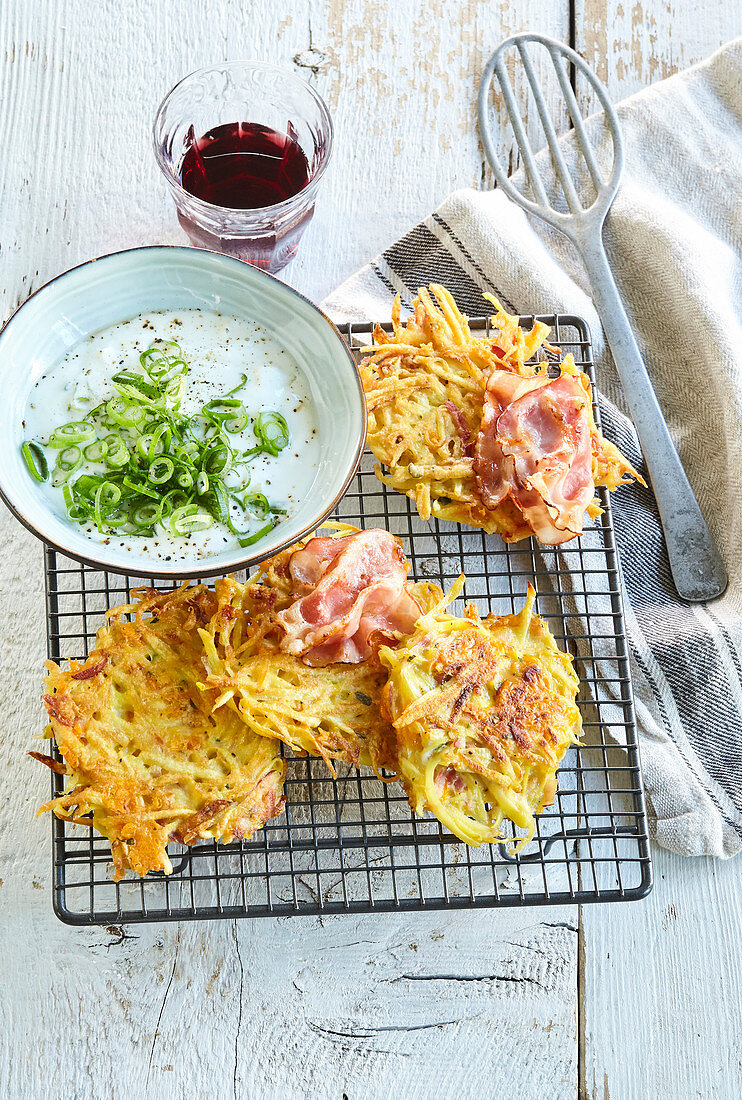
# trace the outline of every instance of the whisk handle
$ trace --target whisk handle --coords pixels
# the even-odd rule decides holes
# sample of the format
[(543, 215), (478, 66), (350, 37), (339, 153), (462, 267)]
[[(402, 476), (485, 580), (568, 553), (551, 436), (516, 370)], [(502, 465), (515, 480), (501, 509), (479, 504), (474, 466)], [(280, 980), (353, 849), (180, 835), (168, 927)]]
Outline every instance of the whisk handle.
[(606, 335), (645, 459), (662, 522), (673, 580), (681, 598), (693, 602), (707, 602), (722, 595), (728, 585), (728, 576), (720, 553), (706, 523), (677, 453), (643, 361), (606, 256), (602, 240), (593, 238), (579, 242), (592, 289), (593, 298)]

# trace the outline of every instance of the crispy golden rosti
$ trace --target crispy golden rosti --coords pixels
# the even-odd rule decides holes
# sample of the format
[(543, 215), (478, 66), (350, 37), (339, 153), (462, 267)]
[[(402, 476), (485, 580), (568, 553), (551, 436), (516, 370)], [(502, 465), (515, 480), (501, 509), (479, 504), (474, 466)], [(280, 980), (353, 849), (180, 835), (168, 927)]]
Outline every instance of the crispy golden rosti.
[[(204, 683), (218, 693), (215, 708), (233, 708), (254, 732), (280, 739), (295, 752), (323, 757), (333, 772), (332, 760), (372, 766), (378, 774), (383, 769), (395, 770), (394, 735), (389, 722), (380, 714), (379, 697), (387, 675), (375, 658), (356, 664), (336, 663), (317, 668), (278, 648), (283, 634), (274, 616), (291, 605), (296, 596), (288, 564), (293, 553), (308, 542), (310, 537), (269, 559), (245, 585), (229, 577), (215, 582), (218, 607), (208, 626), (201, 631), (209, 674)], [(442, 595), (439, 586), (426, 582), (409, 585), (423, 612), (438, 602)], [(359, 530), (346, 524), (326, 525), (328, 532), (339, 538)]]
[[(533, 533), (517, 505), (508, 497), (494, 508), (488, 508), (481, 496), (475, 470), (475, 443), (481, 428), (487, 381), (494, 370), (508, 370), (523, 376), (543, 375), (549, 364), (533, 360), (542, 346), (555, 353), (559, 351), (546, 343), (550, 328), (537, 320), (529, 333), (489, 295), (483, 296), (496, 307), (489, 338), (475, 337), (448, 290), (436, 284), (419, 290), (412, 315), (402, 324), (400, 298), (395, 299), (392, 315), (393, 333), (388, 335), (378, 325), (374, 332), (374, 346), (365, 348), (360, 370), (368, 409), (368, 446), (381, 464), (375, 471), (381, 481), (412, 499), (422, 519), (437, 518), (472, 525), (498, 534), (507, 542), (519, 541)], [(588, 411), (592, 444), (594, 483), (613, 490), (638, 475), (617, 448), (602, 438), (593, 421), (590, 381), (567, 354), (559, 365), (562, 373), (577, 375), (589, 398)], [(601, 513), (597, 499), (586, 510), (594, 517)]]
[[(282, 810), (285, 767), (278, 741), (251, 733), (236, 714), (225, 708), (212, 714), (214, 693), (196, 686), (204, 678), (203, 649), (198, 632), (218, 609), (214, 593), (199, 585), (165, 592), (142, 590), (136, 603), (109, 611), (109, 622), (97, 632), (96, 647), (83, 664), (72, 661), (68, 670), (48, 661), (45, 702), (53, 732), (68, 775), (65, 793), (41, 807), (75, 823), (91, 826), (110, 840), (117, 881), (129, 868), (142, 876), (151, 870), (173, 871), (165, 846), (172, 840), (189, 845), (204, 837), (224, 841), (247, 837)], [(123, 618), (128, 612), (136, 613), (133, 623)]]
[(378, 656), (389, 672), (389, 682), (382, 694), (382, 707), (396, 731), (398, 768), (414, 812), (431, 811), (451, 832), (470, 845), (500, 841), (505, 818), (527, 832), (519, 844), (528, 843), (535, 831), (534, 815), (553, 801), (556, 789), (556, 770), (568, 746), (576, 742), (582, 725), (575, 701), (579, 685), (570, 656), (559, 650), (546, 625), (533, 610), (535, 592), (530, 586), (525, 605), (519, 614), (481, 619), (472, 604), (467, 607), (464, 619), (448, 614), (441, 605), (419, 620), (414, 633), (394, 650), (382, 648)]

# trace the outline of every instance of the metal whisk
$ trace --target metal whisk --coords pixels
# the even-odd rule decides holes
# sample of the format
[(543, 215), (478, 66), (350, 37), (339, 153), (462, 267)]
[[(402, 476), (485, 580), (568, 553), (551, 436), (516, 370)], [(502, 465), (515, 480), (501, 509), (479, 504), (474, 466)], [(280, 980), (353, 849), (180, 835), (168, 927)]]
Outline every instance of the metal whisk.
[[(479, 123), (486, 154), (498, 183), (514, 202), (565, 234), (579, 250), (590, 281), (594, 302), (608, 341), (647, 464), (664, 531), (672, 575), (679, 595), (687, 601), (700, 602), (715, 599), (726, 590), (728, 579), (724, 563), (707, 526), (676, 451), (633, 334), (607, 258), (602, 239), (602, 226), (617, 192), (623, 166), (623, 150), (619, 121), (604, 87), (577, 52), (551, 38), (533, 33), (520, 33), (504, 41), (490, 58), (481, 80), (478, 105)], [(591, 204), (583, 205), (560, 146), (528, 48), (529, 43), (540, 43), (549, 54), (573, 126), (576, 145), (582, 155), (596, 195)], [(568, 211), (558, 209), (549, 197), (534, 156), (506, 67), (507, 51), (522, 63), (539, 115), (551, 156), (555, 177), (561, 186)], [(488, 101), (493, 80), (497, 81), (525, 168), (525, 177), (537, 201), (532, 200), (514, 186), (499, 159), (491, 131)], [(601, 106), (613, 154), (611, 173), (604, 175), (587, 133), (568, 74), (568, 64), (580, 71), (596, 94)]]

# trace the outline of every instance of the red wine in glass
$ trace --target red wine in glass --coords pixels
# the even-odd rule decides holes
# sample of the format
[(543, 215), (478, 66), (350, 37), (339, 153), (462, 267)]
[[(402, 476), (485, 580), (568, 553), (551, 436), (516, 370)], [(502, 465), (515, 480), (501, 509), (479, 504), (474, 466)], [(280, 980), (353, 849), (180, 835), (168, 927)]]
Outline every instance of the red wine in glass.
[[(284, 134), (260, 124), (236, 122), (216, 126), (198, 138), (192, 137), (180, 165), (179, 180), (183, 188), (197, 199), (215, 206), (236, 211), (264, 210), (298, 196), (309, 183), (310, 169), (305, 153), (292, 133)], [(206, 247), (234, 254), (268, 270), (278, 270), (295, 254), (300, 236), (313, 214), (313, 202), (302, 205), (287, 226), (284, 218), (276, 218), (276, 226), (260, 229), (254, 237), (229, 237), (212, 233), (179, 210), (179, 219), (191, 238)]]
[(231, 123), (217, 126), (192, 143), (183, 159), (180, 171), (180, 181), (183, 187), (197, 198), (215, 205), (237, 209), (254, 209), (272, 206), (298, 194), (309, 182), (309, 166), (301, 145), (292, 137), (255, 123)]
[(225, 62), (191, 73), (174, 86), (159, 106), (153, 125), (154, 154), (173, 198), (180, 223), (194, 246), (229, 254), (274, 273), (279, 271), (295, 256), (301, 235), (312, 217), (319, 186), (332, 154), (333, 126), (327, 106), (311, 86), (286, 68), (249, 60)]

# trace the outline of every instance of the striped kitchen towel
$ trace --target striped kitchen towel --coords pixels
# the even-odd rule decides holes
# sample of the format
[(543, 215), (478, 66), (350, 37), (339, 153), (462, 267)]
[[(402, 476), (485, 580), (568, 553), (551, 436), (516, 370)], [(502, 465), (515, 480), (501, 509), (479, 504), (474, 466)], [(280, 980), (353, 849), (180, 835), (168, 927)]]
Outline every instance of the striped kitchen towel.
[[(658, 843), (680, 854), (730, 856), (742, 849), (742, 371), (742, 40), (737, 40), (704, 63), (641, 92), (618, 105), (626, 144), (626, 175), (604, 233), (608, 253), (653, 382), (690, 479), (726, 561), (731, 583), (725, 597), (709, 605), (688, 605), (677, 600), (652, 492), (638, 485), (622, 488), (614, 499), (614, 520), (621, 561), (644, 777)], [(587, 320), (593, 337), (604, 431), (641, 471), (642, 459), (633, 427), (622, 411), (621, 391), (579, 261), (565, 238), (532, 222), (500, 192), (461, 190), (330, 296), (324, 307), (337, 320), (387, 318), (396, 293), (408, 307), (418, 287), (436, 281), (448, 286), (464, 313), (483, 314), (482, 290), (491, 291), (514, 313), (576, 313)]]

